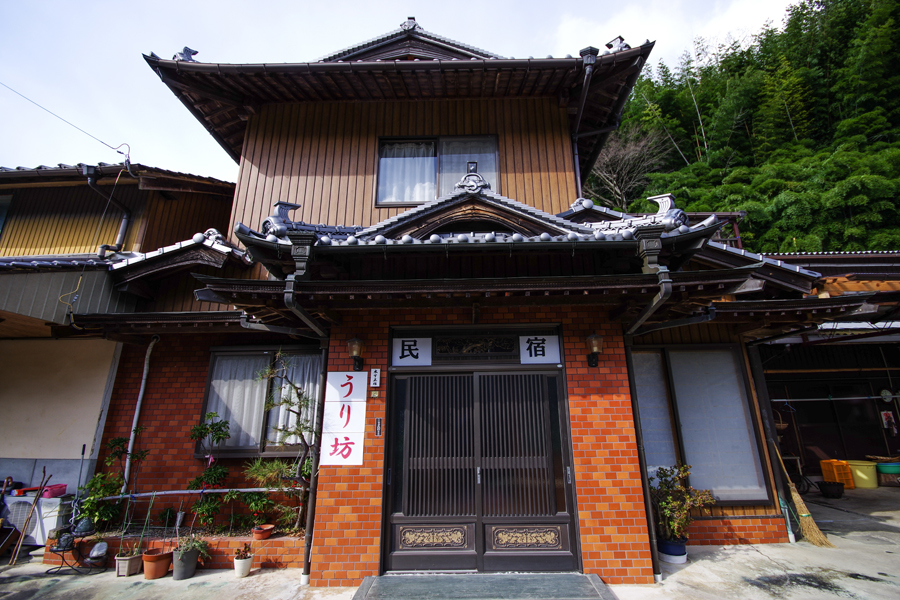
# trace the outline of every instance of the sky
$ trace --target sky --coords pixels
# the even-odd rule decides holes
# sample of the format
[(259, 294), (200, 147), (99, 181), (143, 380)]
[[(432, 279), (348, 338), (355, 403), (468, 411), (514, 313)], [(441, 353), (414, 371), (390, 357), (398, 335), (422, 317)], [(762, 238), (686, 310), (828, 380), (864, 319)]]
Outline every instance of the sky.
[[(215, 63), (308, 62), (395, 29), (410, 15), (426, 30), (510, 58), (577, 55), (581, 47), (599, 47), (619, 35), (635, 47), (648, 39), (657, 41), (649, 62), (674, 65), (698, 36), (714, 43), (748, 39), (767, 23), (780, 28), (789, 0), (646, 0), (628, 3), (600, 0), (554, 4), (545, 0), (483, 0), (473, 5), (461, 2), (315, 0), (237, 2), (233, 0), (140, 3), (108, 0), (68, 1), (7, 1), (0, 4), (0, 141), (0, 167), (35, 167), (39, 165), (117, 163), (126, 158), (109, 147), (129, 144), (131, 162), (235, 182), (239, 168), (141, 58), (152, 51), (166, 59), (187, 46), (199, 51), (196, 60)], [(3, 86), (8, 86), (103, 142), (96, 141)]]

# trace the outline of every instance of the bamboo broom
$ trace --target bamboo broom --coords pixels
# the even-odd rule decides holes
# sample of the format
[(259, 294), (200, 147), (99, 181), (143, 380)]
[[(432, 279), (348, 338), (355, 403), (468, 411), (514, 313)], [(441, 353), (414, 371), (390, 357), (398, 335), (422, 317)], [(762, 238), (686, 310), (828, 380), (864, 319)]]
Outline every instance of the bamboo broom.
[(791, 494), (792, 500), (797, 511), (802, 535), (805, 539), (815, 546), (829, 548), (836, 548), (819, 529), (802, 499), (794, 484), (790, 479), (782, 459), (779, 449), (775, 446), (776, 452), (783, 471), (787, 479)]

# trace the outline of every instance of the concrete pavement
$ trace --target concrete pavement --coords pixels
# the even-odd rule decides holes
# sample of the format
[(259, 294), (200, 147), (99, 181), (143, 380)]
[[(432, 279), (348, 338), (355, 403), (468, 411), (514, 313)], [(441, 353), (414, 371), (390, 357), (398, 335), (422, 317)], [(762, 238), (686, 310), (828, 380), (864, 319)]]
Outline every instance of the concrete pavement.
[[(689, 546), (689, 559), (686, 565), (663, 565), (664, 579), (661, 584), (638, 586), (620, 585), (608, 586), (620, 600), (722, 600), (728, 598), (747, 600), (786, 600), (825, 599), (894, 600), (900, 597), (900, 488), (883, 487), (876, 490), (848, 490), (841, 500), (827, 500), (814, 490), (803, 498), (819, 526), (838, 548), (832, 549), (817, 548), (805, 542), (748, 546)], [(44, 576), (47, 566), (33, 562), (6, 568), (7, 556), (0, 564), (0, 600), (49, 599), (101, 600), (107, 598), (153, 600), (176, 596), (185, 600), (351, 600), (357, 588), (312, 588), (300, 585), (300, 570), (256, 570), (247, 579), (235, 579), (233, 572), (200, 570), (191, 580), (175, 581), (170, 577), (148, 582), (140, 576), (117, 578), (113, 570), (94, 576), (61, 575)], [(491, 590), (485, 590), (484, 599), (492, 598)]]

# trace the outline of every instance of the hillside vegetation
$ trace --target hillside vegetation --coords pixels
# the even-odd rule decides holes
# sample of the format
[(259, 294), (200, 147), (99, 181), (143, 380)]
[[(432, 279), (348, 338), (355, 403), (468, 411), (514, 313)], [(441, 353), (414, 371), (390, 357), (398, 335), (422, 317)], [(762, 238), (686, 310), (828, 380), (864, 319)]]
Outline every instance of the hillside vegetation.
[(679, 206), (689, 211), (747, 211), (741, 229), (746, 248), (766, 252), (882, 250), (900, 249), (900, 217), (896, 203), (900, 186), (900, 0), (806, 0), (789, 8), (781, 28), (765, 28), (748, 43), (735, 42), (712, 48), (701, 39), (674, 69), (663, 64), (645, 69), (623, 114), (622, 127), (611, 139), (585, 190), (602, 203), (638, 213), (656, 210), (643, 197), (669, 192), (675, 195)]

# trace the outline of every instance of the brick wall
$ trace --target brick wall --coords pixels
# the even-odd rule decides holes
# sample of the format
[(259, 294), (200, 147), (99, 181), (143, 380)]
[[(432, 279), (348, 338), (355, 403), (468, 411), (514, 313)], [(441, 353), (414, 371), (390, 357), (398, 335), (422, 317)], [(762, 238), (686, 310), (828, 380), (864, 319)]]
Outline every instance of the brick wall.
[[(214, 569), (233, 569), (234, 550), (250, 542), (254, 557), (252, 568), (303, 568), (304, 538), (284, 536), (257, 541), (250, 537), (208, 537), (210, 558), (205, 560), (201, 568)], [(103, 539), (108, 544), (107, 567), (115, 568), (115, 556), (120, 548), (121, 540), (115, 537)], [(167, 551), (171, 551), (176, 543), (173, 539), (159, 539), (149, 540), (145, 539), (143, 549), (157, 548)], [(55, 541), (48, 543), (42, 562), (48, 565), (62, 565), (60, 555), (49, 552), (49, 548), (55, 545)], [(76, 542), (82, 555), (88, 554), (94, 543), (90, 538), (79, 538)], [(71, 551), (64, 554), (70, 564), (74, 564), (74, 557)], [(126, 538), (129, 547), (136, 542), (137, 538)]]
[(716, 519), (707, 519), (694, 521), (688, 530), (689, 544), (694, 545), (720, 545), (774, 543), (789, 543), (784, 517), (774, 515), (765, 517), (739, 517)]
[[(595, 308), (481, 307), (478, 325), (527, 323), (562, 323), (571, 425), (579, 527), (584, 570), (612, 583), (652, 583), (653, 579), (621, 327), (607, 322), (606, 315)], [(320, 468), (311, 584), (317, 586), (358, 586), (364, 576), (378, 574), (381, 539), (381, 515), (384, 438), (374, 437), (375, 418), (385, 417), (388, 376), (383, 377), (377, 398), (368, 398), (366, 448), (362, 467), (324, 467)], [(402, 311), (368, 310), (346, 316), (343, 325), (332, 330), (328, 371), (349, 371), (353, 367), (345, 349), (347, 340), (357, 336), (365, 341), (365, 369), (381, 368), (386, 375), (389, 361), (388, 336), (390, 326), (473, 325), (471, 308)], [(588, 368), (584, 339), (593, 332), (605, 337), (599, 368)]]

